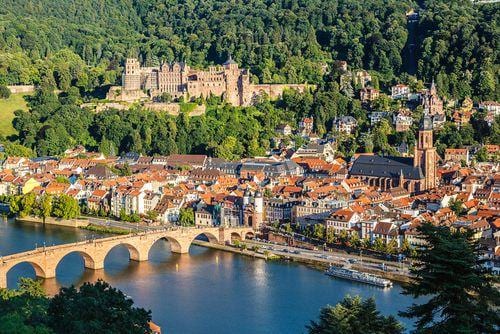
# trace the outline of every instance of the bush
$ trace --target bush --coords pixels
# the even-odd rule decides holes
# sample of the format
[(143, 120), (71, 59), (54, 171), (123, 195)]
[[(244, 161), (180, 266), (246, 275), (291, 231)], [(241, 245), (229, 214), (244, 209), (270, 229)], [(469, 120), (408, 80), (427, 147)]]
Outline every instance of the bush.
[(0, 85), (0, 98), (5, 99), (9, 98), (11, 94), (11, 92), (8, 87), (4, 86), (5, 85)]

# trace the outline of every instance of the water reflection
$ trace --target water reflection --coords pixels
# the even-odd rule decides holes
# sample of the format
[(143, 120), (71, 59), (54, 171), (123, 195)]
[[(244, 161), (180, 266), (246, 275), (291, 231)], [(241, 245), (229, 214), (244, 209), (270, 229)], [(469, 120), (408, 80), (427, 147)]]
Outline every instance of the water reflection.
[[(355, 283), (329, 277), (320, 272), (294, 263), (268, 262), (262, 260), (191, 245), (189, 254), (171, 254), (169, 241), (160, 240), (153, 247), (146, 262), (129, 262), (128, 249), (124, 246), (115, 247), (105, 259), (104, 269), (96, 271), (85, 269), (80, 255), (76, 253), (70, 254), (62, 260), (57, 269), (57, 278), (44, 280), (43, 284), (49, 294), (56, 293), (61, 286), (77, 285), (102, 278), (131, 296), (138, 305), (152, 310), (154, 320), (170, 334), (227, 333), (303, 333), (309, 320), (317, 317), (319, 308), (327, 304), (335, 304), (347, 294), (375, 298), (379, 309), (385, 314), (394, 314), (411, 304), (412, 298), (400, 295), (401, 288), (397, 284), (393, 289), (385, 290), (359, 283)], [(0, 253), (5, 254), (30, 249), (35, 242), (45, 241), (49, 243), (73, 242), (90, 235), (87, 231), (64, 229), (42, 228), (38, 226), (0, 223)], [(16, 279), (20, 276), (35, 276), (30, 264), (21, 264), (10, 271), (8, 279), (9, 287), (15, 286)]]

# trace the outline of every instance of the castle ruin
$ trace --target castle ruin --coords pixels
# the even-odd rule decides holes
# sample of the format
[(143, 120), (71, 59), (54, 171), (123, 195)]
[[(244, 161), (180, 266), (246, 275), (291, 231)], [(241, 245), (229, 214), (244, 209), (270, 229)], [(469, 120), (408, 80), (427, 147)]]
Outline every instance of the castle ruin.
[(239, 68), (238, 64), (230, 57), (227, 61), (220, 66), (211, 66), (206, 70), (191, 69), (187, 64), (180, 62), (171, 64), (165, 63), (158, 67), (142, 67), (136, 58), (130, 58), (126, 60), (121, 87), (112, 87), (107, 95), (109, 100), (132, 102), (138, 100), (153, 99), (167, 92), (174, 99), (182, 97), (187, 100), (199, 97), (220, 96), (227, 102), (235, 106), (248, 106), (253, 104), (258, 97), (267, 94), (272, 100), (280, 97), (285, 89), (294, 89), (301, 92), (314, 85), (300, 84), (251, 84), (250, 79), (250, 70)]

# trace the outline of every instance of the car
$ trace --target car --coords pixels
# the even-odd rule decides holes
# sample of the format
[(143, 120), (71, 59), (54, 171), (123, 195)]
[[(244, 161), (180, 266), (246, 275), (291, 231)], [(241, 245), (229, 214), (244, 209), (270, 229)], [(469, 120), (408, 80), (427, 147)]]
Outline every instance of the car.
[(352, 264), (356, 263), (359, 261), (356, 259), (348, 259), (348, 262)]
[(293, 251), (294, 254), (301, 254), (301, 252), (297, 250)]

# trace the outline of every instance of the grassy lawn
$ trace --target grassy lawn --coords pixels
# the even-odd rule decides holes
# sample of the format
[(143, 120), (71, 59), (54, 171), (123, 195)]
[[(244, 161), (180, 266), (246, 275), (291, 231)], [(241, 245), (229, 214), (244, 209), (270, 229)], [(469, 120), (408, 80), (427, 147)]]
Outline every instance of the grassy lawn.
[(8, 136), (16, 133), (16, 132), (12, 125), (12, 121), (14, 117), (14, 111), (20, 109), (27, 110), (27, 106), (25, 101), (22, 97), (27, 93), (20, 93), (18, 94), (13, 94), (7, 99), (0, 99), (0, 135), (4, 136)]

